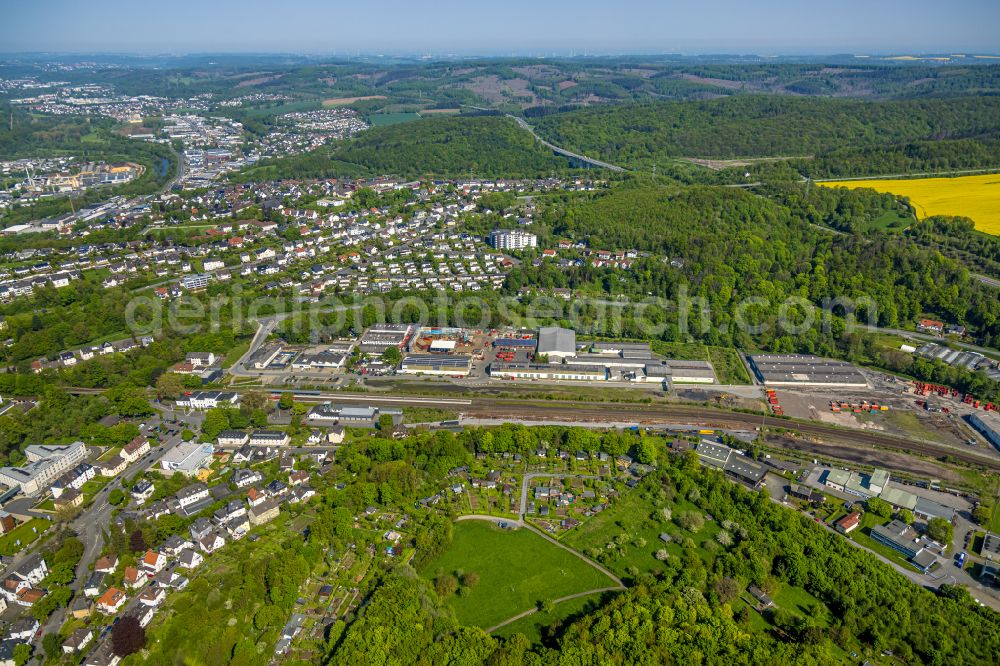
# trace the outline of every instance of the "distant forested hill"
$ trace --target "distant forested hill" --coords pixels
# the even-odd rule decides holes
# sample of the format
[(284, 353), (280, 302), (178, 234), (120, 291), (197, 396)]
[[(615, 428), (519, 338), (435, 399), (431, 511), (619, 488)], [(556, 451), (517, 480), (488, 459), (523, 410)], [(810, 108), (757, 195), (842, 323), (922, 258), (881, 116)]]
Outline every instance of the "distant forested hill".
[(937, 159), (956, 166), (1000, 165), (1000, 98), (992, 97), (875, 101), (779, 96), (744, 95), (702, 102), (659, 102), (597, 107), (547, 116), (537, 121), (537, 131), (555, 144), (625, 166), (649, 165), (658, 160), (681, 157), (728, 159), (744, 157), (815, 156), (818, 166), (814, 171), (834, 174), (869, 173), (864, 164), (884, 160), (886, 167), (917, 171)]
[(408, 123), (372, 128), (356, 138), (331, 145), (304, 155), (277, 159), (242, 172), (237, 178), (244, 180), (264, 180), (281, 178), (330, 177), (352, 177), (385, 174), (392, 174), (405, 177), (441, 176), (509, 177), (546, 175), (569, 168), (567, 161), (556, 156), (536, 142), (529, 133), (521, 129), (510, 119), (496, 116), (474, 117), (459, 116), (428, 119)]

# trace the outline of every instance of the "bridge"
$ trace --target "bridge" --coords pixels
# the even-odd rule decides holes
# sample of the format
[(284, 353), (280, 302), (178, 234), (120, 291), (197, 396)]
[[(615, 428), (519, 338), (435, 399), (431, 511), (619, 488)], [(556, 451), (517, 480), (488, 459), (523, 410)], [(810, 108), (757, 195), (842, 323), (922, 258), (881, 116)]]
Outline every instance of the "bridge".
[(575, 165), (580, 165), (587, 167), (602, 168), (617, 172), (625, 172), (624, 168), (569, 151), (553, 144), (539, 136), (529, 124), (522, 118), (510, 114), (506, 114), (507, 117), (511, 118), (522, 128), (530, 132), (534, 139), (554, 152), (567, 158)]

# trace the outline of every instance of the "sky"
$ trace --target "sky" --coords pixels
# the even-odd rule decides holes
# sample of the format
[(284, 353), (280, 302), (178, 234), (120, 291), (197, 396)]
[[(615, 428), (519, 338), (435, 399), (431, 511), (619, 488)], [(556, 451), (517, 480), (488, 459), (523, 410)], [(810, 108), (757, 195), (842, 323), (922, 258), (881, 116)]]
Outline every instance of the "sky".
[(428, 2), (409, 0), (113, 0), (0, 0), (0, 52), (129, 53), (250, 53), (460, 55), (564, 55), (642, 53), (816, 55), (839, 53), (1000, 53), (1000, 0), (840, 0), (826, 3), (779, 0), (439, 0)]

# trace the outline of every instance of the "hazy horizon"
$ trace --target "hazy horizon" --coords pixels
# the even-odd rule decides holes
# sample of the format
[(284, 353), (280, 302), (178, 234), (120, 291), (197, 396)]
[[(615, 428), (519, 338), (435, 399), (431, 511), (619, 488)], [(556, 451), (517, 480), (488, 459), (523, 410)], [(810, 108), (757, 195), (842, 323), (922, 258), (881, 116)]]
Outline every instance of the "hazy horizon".
[(0, 37), (0, 53), (32, 53), (130, 55), (294, 54), (324, 56), (369, 55), (460, 57), (607, 55), (736, 55), (787, 56), (1000, 53), (1000, 3), (983, 0), (958, 0), (946, 7), (931, 0), (868, 2), (844, 0), (817, 20), (815, 12), (787, 0), (759, 3), (731, 0), (698, 3), (621, 0), (614, 5), (588, 0), (542, 3), (512, 0), (496, 5), (443, 0), (430, 7), (394, 0), (367, 7), (335, 0), (288, 0), (277, 5), (259, 0), (176, 1), (167, 5), (143, 5), (121, 0), (108, 0), (96, 6), (57, 0), (42, 6), (26, 0), (8, 0)]

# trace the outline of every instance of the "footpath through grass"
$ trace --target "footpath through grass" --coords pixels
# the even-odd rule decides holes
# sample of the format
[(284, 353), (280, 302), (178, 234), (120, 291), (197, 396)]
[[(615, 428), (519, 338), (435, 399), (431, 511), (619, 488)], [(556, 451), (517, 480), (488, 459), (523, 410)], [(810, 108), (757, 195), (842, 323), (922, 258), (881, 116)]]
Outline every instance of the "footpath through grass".
[(557, 623), (564, 626), (575, 618), (591, 612), (600, 606), (605, 597), (611, 598), (614, 592), (596, 593), (559, 603), (549, 612), (540, 611), (518, 620), (495, 631), (494, 636), (506, 638), (518, 633), (525, 635), (533, 644), (542, 643), (543, 631)]
[(456, 575), (474, 573), (480, 577), (477, 585), (462, 589), (447, 601), (462, 624), (488, 628), (537, 605), (540, 600), (552, 600), (585, 591), (614, 586), (613, 581), (577, 557), (526, 529), (504, 530), (487, 521), (472, 520), (457, 523), (454, 527), (453, 542), (445, 552), (422, 571), (422, 575), (431, 580), (442, 574)]

